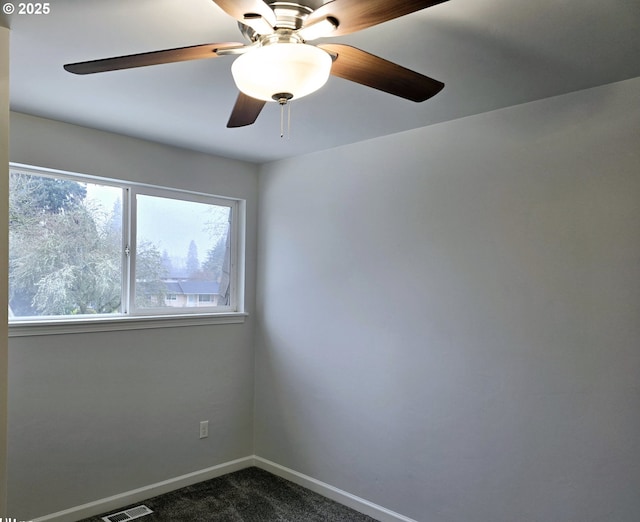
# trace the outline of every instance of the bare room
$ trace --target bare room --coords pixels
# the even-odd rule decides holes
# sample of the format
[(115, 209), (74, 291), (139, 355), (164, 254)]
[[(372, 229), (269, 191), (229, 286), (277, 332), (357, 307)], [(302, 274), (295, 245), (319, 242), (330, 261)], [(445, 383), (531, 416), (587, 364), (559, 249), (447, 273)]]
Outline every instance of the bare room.
[(3, 1), (0, 22), (0, 219), (2, 316), (0, 334), (0, 516), (17, 521), (77, 522), (147, 503), (153, 512), (139, 520), (170, 520), (148, 500), (250, 473), (261, 473), (352, 515), (274, 515), (255, 518), (214, 513), (178, 515), (179, 520), (376, 520), (382, 522), (638, 522), (640, 513), (640, 3), (636, 0), (446, 1), (264, 0), (59, 0), (25, 3)]

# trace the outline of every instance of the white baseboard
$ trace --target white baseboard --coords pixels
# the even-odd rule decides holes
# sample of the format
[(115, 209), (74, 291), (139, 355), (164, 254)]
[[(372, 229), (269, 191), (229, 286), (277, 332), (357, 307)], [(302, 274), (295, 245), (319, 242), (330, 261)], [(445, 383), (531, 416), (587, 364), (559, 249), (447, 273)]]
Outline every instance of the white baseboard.
[(34, 519), (32, 522), (75, 522), (82, 519), (117, 510), (129, 505), (188, 486), (211, 479), (249, 467), (254, 466), (274, 474), (374, 518), (380, 522), (418, 522), (414, 520), (313, 478), (270, 461), (261, 457), (253, 455), (218, 465), (130, 491)]
[(342, 490), (313, 478), (265, 459), (258, 456), (254, 456), (254, 465), (258, 467), (297, 484), (308, 489), (349, 507), (361, 513), (365, 514), (374, 518), (380, 522), (418, 522), (414, 520)]
[(185, 487), (242, 469), (253, 466), (254, 462), (253, 456), (249, 456), (181, 476), (161, 482), (126, 492), (93, 502), (34, 519), (32, 522), (74, 522), (82, 519), (117, 510), (128, 505), (135, 503)]

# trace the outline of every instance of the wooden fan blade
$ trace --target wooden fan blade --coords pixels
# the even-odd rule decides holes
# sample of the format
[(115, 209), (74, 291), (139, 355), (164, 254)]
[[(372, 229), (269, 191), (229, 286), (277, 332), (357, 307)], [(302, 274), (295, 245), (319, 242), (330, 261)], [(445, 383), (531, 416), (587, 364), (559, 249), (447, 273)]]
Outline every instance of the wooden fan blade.
[(69, 64), (64, 65), (64, 69), (71, 73), (83, 75), (109, 71), (127, 69), (146, 66), (216, 57), (217, 50), (243, 47), (245, 44), (234, 42), (204, 44), (192, 46), (123, 56), (89, 61)]
[(342, 44), (323, 44), (318, 46), (331, 54), (338, 55), (332, 65), (331, 71), (332, 75), (374, 88), (415, 102), (421, 102), (435, 95), (444, 87), (443, 83), (366, 52), (354, 47)]
[(240, 92), (238, 96), (227, 125), (227, 128), (233, 128), (251, 125), (255, 122), (266, 102), (266, 101), (254, 99), (241, 92)]
[(314, 11), (305, 21), (303, 28), (328, 17), (335, 18), (338, 22), (338, 27), (330, 36), (337, 36), (352, 33), (438, 4), (447, 0), (404, 0), (400, 1), (380, 0), (368, 0), (364, 2), (360, 0), (332, 0)]
[(228, 14), (240, 22), (245, 23), (245, 18), (254, 18), (256, 14), (261, 17), (272, 27), (276, 25), (276, 17), (274, 12), (263, 0), (214, 0), (212, 1)]

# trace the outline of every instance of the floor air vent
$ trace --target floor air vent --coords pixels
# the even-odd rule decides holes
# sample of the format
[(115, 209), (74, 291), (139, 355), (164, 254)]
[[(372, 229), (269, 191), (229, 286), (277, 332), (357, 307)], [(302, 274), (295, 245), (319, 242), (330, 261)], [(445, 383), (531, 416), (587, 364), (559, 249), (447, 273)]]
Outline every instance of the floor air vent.
[(103, 521), (108, 522), (123, 522), (131, 520), (153, 513), (154, 512), (147, 507), (143, 505), (112, 514), (102, 518)]

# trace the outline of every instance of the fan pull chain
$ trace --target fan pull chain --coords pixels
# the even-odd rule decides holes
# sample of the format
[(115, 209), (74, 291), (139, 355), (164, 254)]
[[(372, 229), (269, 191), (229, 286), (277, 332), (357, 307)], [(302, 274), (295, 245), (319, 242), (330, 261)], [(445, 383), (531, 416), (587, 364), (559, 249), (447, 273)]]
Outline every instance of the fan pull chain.
[(286, 102), (285, 100), (285, 102), (280, 104), (280, 137), (283, 138), (284, 134), (284, 109)]
[(285, 105), (287, 105), (287, 140), (290, 136), (291, 122), (291, 107), (290, 100), (294, 97), (289, 93), (278, 93), (272, 97), (280, 104), (280, 137), (283, 138), (285, 134), (284, 123), (284, 119)]
[(290, 137), (291, 131), (291, 103), (290, 103), (285, 102), (281, 104), (280, 132), (280, 136), (282, 139), (285, 135), (284, 122), (284, 118), (285, 106), (287, 106), (287, 127), (286, 131), (287, 139), (291, 138)]

